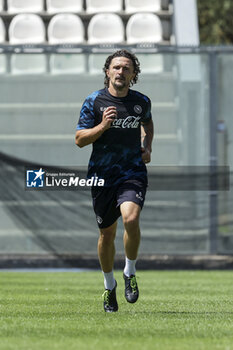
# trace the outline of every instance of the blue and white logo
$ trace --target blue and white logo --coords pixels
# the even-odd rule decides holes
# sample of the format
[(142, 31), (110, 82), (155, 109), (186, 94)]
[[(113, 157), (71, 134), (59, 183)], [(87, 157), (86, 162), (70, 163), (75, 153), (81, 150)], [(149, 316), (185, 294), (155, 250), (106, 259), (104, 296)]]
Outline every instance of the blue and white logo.
[(45, 172), (44, 172), (41, 167), (40, 170), (27, 170), (26, 186), (32, 188), (36, 188), (45, 186), (44, 185), (44, 176)]

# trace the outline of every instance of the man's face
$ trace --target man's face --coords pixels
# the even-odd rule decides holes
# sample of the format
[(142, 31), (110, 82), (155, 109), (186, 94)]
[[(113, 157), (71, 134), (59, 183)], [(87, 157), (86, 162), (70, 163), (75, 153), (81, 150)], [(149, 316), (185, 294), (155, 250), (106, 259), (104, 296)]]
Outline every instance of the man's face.
[(111, 85), (117, 90), (121, 90), (128, 89), (130, 85), (131, 80), (135, 77), (133, 62), (129, 59), (125, 57), (116, 57), (112, 59), (112, 60), (108, 70), (107, 71), (107, 75), (109, 79), (109, 86)]

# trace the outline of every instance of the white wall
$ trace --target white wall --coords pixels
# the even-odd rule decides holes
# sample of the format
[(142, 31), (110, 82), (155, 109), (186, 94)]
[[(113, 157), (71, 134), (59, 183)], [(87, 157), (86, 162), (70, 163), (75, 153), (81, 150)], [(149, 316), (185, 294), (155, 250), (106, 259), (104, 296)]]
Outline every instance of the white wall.
[(198, 20), (197, 7), (196, 0), (173, 0), (174, 12), (174, 24), (175, 44), (181, 46), (188, 45), (199, 46), (199, 35)]

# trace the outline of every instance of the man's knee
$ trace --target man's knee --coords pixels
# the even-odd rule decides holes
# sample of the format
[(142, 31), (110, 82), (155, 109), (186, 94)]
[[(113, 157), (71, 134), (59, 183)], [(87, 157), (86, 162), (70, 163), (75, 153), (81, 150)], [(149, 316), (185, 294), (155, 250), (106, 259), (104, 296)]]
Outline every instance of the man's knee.
[(125, 227), (125, 228), (129, 227), (134, 227), (139, 225), (139, 218), (141, 210), (140, 206), (137, 204), (133, 202), (123, 202), (120, 207), (122, 216), (123, 223)]
[(130, 230), (131, 228), (134, 229), (137, 227), (139, 227), (139, 213), (130, 213), (128, 214), (123, 216), (123, 223), (125, 228)]
[(110, 243), (114, 242), (116, 234), (116, 229), (110, 226), (111, 227), (100, 229), (100, 239), (103, 244), (112, 244)]

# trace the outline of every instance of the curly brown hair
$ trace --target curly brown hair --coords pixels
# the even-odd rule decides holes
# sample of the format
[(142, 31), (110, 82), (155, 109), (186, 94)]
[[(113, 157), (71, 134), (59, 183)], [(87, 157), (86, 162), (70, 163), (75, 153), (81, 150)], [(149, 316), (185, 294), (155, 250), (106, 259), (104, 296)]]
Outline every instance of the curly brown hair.
[(134, 73), (136, 73), (134, 79), (131, 80), (130, 86), (137, 83), (138, 79), (138, 74), (141, 72), (140, 67), (140, 63), (137, 57), (132, 53), (126, 50), (122, 49), (117, 51), (111, 55), (107, 57), (103, 70), (105, 74), (104, 83), (107, 88), (109, 85), (109, 79), (107, 75), (107, 70), (109, 69), (112, 59), (116, 57), (125, 57), (131, 60), (133, 64), (134, 68)]

